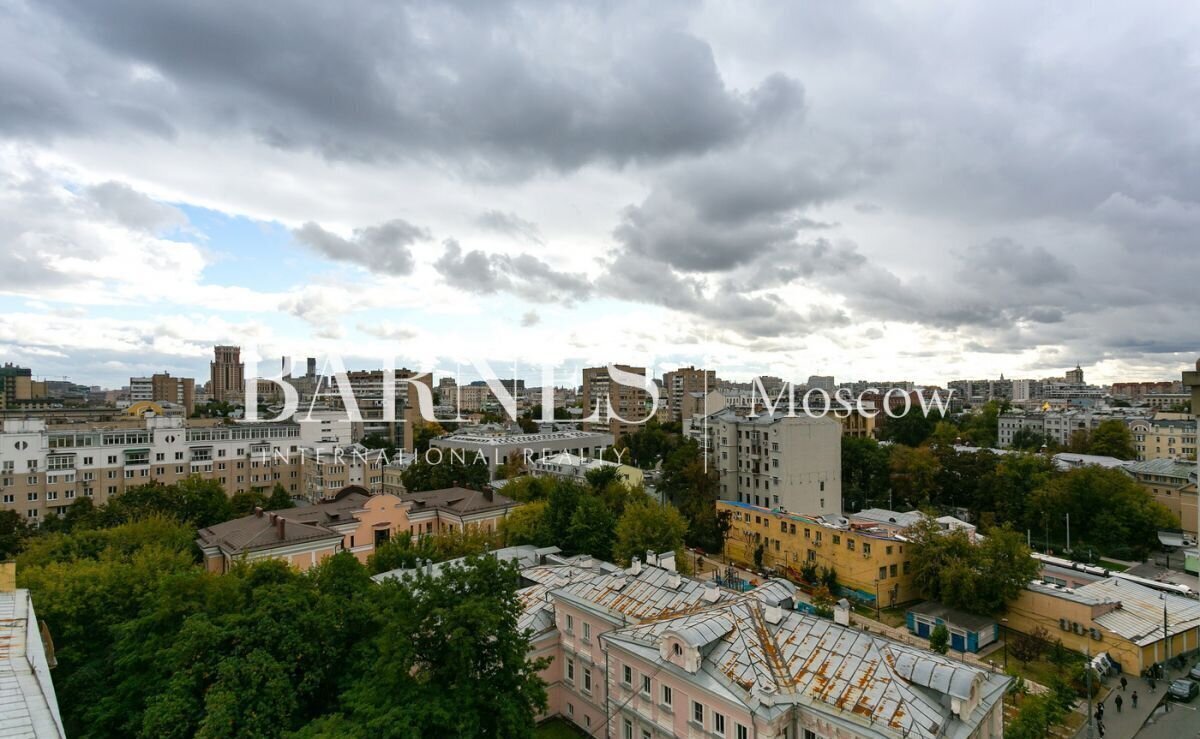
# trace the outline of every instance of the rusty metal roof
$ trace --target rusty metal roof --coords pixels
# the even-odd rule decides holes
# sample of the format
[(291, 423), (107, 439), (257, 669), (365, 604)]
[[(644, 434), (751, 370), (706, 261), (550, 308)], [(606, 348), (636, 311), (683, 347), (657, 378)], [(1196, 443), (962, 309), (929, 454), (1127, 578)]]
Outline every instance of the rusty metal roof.
[(609, 639), (639, 647), (648, 659), (657, 655), (659, 643), (667, 633), (700, 635), (699, 640), (725, 631), (705, 644), (699, 680), (712, 679), (740, 697), (746, 705), (757, 708), (762, 694), (771, 694), (768, 706), (802, 705), (845, 721), (870, 726), (881, 734), (928, 737), (964, 735), (986, 712), (977, 710), (962, 720), (949, 709), (951, 699), (966, 701), (983, 698), (998, 700), (1003, 690), (999, 680), (986, 692), (987, 672), (884, 637), (787, 610), (775, 625), (768, 621), (764, 605), (750, 594), (693, 614), (622, 629), (605, 636)]

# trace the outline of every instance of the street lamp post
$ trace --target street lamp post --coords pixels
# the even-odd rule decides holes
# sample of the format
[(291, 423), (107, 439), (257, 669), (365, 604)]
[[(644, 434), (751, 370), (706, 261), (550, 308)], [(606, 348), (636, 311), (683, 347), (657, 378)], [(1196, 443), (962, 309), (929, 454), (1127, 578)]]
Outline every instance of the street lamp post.
[(1007, 674), (1008, 666), (1008, 639), (1007, 628), (1008, 618), (1002, 618), (1001, 621), (1004, 640), (1004, 668)]

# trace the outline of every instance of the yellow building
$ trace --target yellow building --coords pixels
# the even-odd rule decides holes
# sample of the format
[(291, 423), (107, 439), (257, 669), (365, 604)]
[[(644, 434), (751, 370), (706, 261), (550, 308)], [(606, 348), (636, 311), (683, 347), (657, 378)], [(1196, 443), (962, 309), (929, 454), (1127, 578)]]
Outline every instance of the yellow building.
[(897, 514), (895, 525), (868, 520), (853, 520), (838, 516), (815, 517), (758, 507), (734, 501), (717, 501), (718, 513), (729, 512), (731, 525), (726, 541), (725, 554), (743, 565), (753, 564), (756, 547), (763, 545), (763, 565), (780, 569), (793, 579), (798, 579), (801, 568), (810, 561), (819, 568), (833, 568), (842, 593), (864, 601), (889, 606), (915, 600), (920, 597), (912, 581), (910, 560), (906, 554), (906, 543), (899, 535), (904, 527), (903, 519), (911, 514)]
[[(1136, 675), (1148, 667), (1171, 657), (1200, 648), (1200, 601), (1155, 590), (1128, 579), (1094, 576), (1060, 567), (1043, 567), (1042, 579), (1032, 583), (1009, 605), (1005, 616), (1008, 628), (1028, 634), (1043, 628), (1051, 642), (1061, 640), (1064, 646), (1076, 652), (1096, 655), (1104, 651), (1120, 664), (1123, 671)], [(1170, 644), (1164, 639), (1164, 608), (1170, 639)]]

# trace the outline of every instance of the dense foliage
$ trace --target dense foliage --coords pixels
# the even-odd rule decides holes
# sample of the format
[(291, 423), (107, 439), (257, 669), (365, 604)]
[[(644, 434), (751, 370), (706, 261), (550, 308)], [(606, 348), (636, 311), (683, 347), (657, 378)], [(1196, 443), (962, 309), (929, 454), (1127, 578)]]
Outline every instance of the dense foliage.
[(18, 560), (19, 584), (32, 590), (38, 611), (54, 635), (59, 664), (54, 677), (68, 735), (80, 737), (276, 737), (298, 732), (303, 736), (528, 736), (547, 695), (537, 673), (544, 664), (526, 660), (527, 640), (517, 629), (517, 570), (485, 556), (445, 569), (437, 579), (418, 575), (415, 583), (371, 583), (367, 569), (346, 552), (303, 574), (273, 560), (237, 567), (226, 575), (212, 575), (196, 564), (193, 547), (194, 528), (158, 514), (107, 528), (83, 528), (36, 537)]
[(485, 462), (476, 455), (457, 456), (449, 450), (445, 450), (440, 460), (434, 453), (428, 461), (423, 454), (419, 456), (401, 473), (402, 482), (407, 492), (418, 492), (459, 487), (481, 489), (490, 482), (489, 470)]
[(907, 531), (915, 584), (926, 598), (937, 600), (950, 607), (981, 614), (999, 613), (1038, 572), (1038, 563), (1032, 558), (1022, 536), (1008, 528), (993, 528), (982, 543), (973, 543), (963, 529), (944, 531), (936, 520), (927, 518)]

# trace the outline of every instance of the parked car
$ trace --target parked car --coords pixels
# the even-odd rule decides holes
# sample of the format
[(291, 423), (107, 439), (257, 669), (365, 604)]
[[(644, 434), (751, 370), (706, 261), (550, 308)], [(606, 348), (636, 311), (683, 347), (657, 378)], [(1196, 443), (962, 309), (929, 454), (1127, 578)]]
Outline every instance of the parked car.
[(1200, 692), (1200, 683), (1184, 678), (1180, 678), (1171, 682), (1168, 692), (1170, 697), (1182, 701), (1189, 701), (1196, 697)]
[(1189, 677), (1195, 680), (1200, 680), (1200, 663), (1198, 663), (1192, 667), (1189, 673)]

